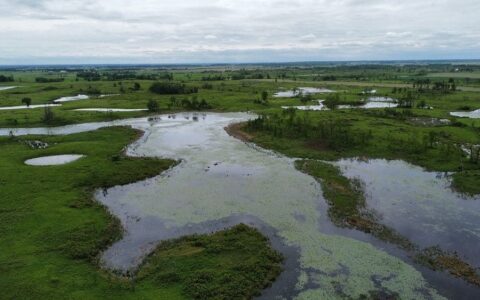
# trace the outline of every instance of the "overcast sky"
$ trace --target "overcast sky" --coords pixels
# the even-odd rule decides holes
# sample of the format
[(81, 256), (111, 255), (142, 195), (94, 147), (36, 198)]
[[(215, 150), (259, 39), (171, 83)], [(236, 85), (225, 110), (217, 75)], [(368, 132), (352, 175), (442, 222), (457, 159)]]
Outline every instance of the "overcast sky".
[(480, 0), (399, 0), (391, 1), (369, 0), (202, 0), (131, 0), (0, 0), (0, 64), (61, 63), (199, 63), (222, 62), (254, 62), (342, 60), (425, 59), (480, 58)]

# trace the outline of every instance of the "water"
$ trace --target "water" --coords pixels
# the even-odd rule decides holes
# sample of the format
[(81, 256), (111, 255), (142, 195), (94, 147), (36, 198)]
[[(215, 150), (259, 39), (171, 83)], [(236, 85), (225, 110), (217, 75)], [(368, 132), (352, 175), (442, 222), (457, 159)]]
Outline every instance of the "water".
[(69, 163), (77, 160), (85, 156), (83, 155), (76, 155), (70, 154), (68, 155), (61, 155), (47, 156), (30, 159), (25, 161), (25, 164), (35, 166), (44, 166), (61, 165)]
[(62, 97), (52, 101), (55, 103), (69, 102), (73, 101), (84, 100), (89, 99), (89, 97), (90, 96), (86, 95), (78, 94), (80, 95), (72, 96)]
[(17, 86), (0, 86), (0, 91), (12, 89), (17, 88)]
[[(335, 108), (342, 109), (352, 109), (359, 108), (363, 109), (382, 108), (393, 108), (399, 106), (394, 102), (397, 100), (387, 97), (369, 97), (363, 105), (339, 105)], [(323, 103), (324, 100), (317, 100), (318, 104), (316, 105), (294, 106), (282, 106), (283, 109), (287, 109), (294, 108), (300, 110), (329, 110)]]
[(103, 112), (135, 112), (142, 111), (146, 111), (149, 109), (130, 109), (112, 108), (83, 108), (81, 109), (74, 109), (74, 111), (84, 111)]
[(384, 97), (379, 96), (375, 97), (370, 97), (365, 100), (365, 104), (356, 106), (354, 105), (340, 105), (336, 107), (339, 109), (357, 109), (355, 108), (363, 109), (384, 108), (393, 108), (398, 106), (395, 99), (388, 97)]
[(283, 109), (287, 109), (294, 108), (300, 110), (328, 110), (328, 109), (323, 103), (324, 100), (320, 100), (316, 101), (319, 104), (315, 105), (297, 106), (282, 106)]
[(480, 118), (480, 109), (469, 112), (450, 112), (450, 115), (458, 117), (473, 118), (475, 119)]
[(293, 97), (297, 96), (301, 94), (305, 95), (309, 94), (324, 93), (330, 93), (334, 92), (333, 90), (322, 88), (303, 87), (299, 87), (296, 91), (291, 90), (285, 91), (281, 91), (274, 94), (274, 97), (280, 98), (285, 97)]
[(390, 161), (379, 159), (366, 161), (349, 159), (337, 162), (346, 177), (353, 178), (358, 178), (364, 183), (367, 197), (367, 207), (377, 212), (381, 223), (395, 229), (401, 234), (423, 248), (438, 245), (444, 250), (457, 252), (461, 257), (475, 267), (480, 267), (480, 257), (477, 252), (480, 247), (480, 201), (480, 197), (469, 197), (455, 192), (449, 188), (451, 182), (446, 174), (435, 172), (426, 172), (421, 168), (402, 161)]
[[(293, 160), (255, 146), (241, 142), (227, 135), (223, 128), (231, 123), (247, 120), (256, 116), (238, 113), (201, 115), (185, 113), (175, 116), (161, 116), (153, 119), (141, 118), (110, 122), (83, 124), (48, 129), (44, 128), (20, 129), (14, 130), (18, 134), (44, 133), (57, 134), (66, 134), (117, 125), (129, 125), (145, 131), (145, 135), (127, 149), (127, 154), (134, 156), (151, 156), (181, 159), (181, 163), (172, 169), (152, 179), (96, 192), (96, 198), (107, 206), (120, 220), (125, 229), (124, 237), (104, 252), (101, 259), (106, 267), (122, 271), (134, 269), (160, 240), (192, 233), (205, 233), (243, 222), (256, 226), (273, 241), (273, 246), (287, 255), (286, 270), (272, 287), (265, 292), (264, 297), (270, 299), (277, 295), (309, 299), (326, 299), (337, 298), (341, 294), (356, 298), (373, 290), (383, 290), (400, 293), (405, 299), (441, 298), (425, 278), (444, 294), (452, 291), (459, 299), (478, 297), (478, 290), (443, 273), (437, 273), (418, 267), (412, 267), (409, 258), (394, 247), (358, 231), (338, 228), (331, 223), (327, 213), (327, 206), (319, 185), (313, 178), (297, 171), (293, 164)], [(424, 185), (418, 180), (410, 183), (410, 194), (423, 195)], [(432, 188), (438, 194), (446, 193), (447, 187), (435, 184)], [(2, 129), (0, 134), (8, 134), (10, 129)], [(463, 218), (457, 214), (454, 218)]]
[(12, 106), (0, 107), (0, 110), (10, 110), (27, 109), (32, 109), (39, 108), (52, 107), (61, 106), (61, 104), (42, 104), (40, 105), (32, 105), (28, 106), (24, 105), (20, 106)]

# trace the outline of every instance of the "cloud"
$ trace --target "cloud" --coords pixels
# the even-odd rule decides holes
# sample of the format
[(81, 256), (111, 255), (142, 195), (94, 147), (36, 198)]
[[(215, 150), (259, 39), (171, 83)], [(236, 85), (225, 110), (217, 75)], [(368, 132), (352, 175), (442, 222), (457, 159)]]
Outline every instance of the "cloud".
[(344, 0), (335, 1), (319, 0), (238, 0), (234, 1), (216, 0), (194, 0), (172, 1), (141, 0), (137, 1), (121, 0), (96, 1), (92, 0), (0, 0), (0, 25), (3, 30), (0, 36), (0, 63), (31, 63), (76, 61), (165, 62), (263, 61), (306, 60), (371, 59), (474, 58), (480, 51), (480, 24), (477, 15), (480, 10), (480, 2), (475, 0), (416, 1)]

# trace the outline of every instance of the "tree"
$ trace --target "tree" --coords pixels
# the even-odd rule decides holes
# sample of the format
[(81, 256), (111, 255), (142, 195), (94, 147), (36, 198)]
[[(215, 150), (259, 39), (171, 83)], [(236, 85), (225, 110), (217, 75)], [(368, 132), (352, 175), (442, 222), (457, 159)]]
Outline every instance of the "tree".
[(148, 101), (147, 106), (148, 111), (153, 112), (158, 112), (159, 110), (159, 106), (157, 101), (152, 99)]
[(47, 123), (47, 124), (52, 122), (53, 121), (55, 117), (53, 112), (50, 106), (45, 106), (44, 110), (44, 114), (42, 120), (43, 122)]
[(323, 102), (329, 109), (334, 110), (340, 103), (340, 99), (338, 94), (330, 94), (325, 98), (327, 99)]
[(263, 102), (267, 102), (268, 97), (268, 93), (267, 91), (263, 91), (261, 96), (263, 101)]
[(25, 97), (26, 98), (22, 98), (21, 102), (28, 107), (30, 106), (32, 101), (31, 98)]
[(139, 83), (137, 82), (135, 82), (134, 85), (133, 90), (137, 91), (140, 90), (141, 87)]

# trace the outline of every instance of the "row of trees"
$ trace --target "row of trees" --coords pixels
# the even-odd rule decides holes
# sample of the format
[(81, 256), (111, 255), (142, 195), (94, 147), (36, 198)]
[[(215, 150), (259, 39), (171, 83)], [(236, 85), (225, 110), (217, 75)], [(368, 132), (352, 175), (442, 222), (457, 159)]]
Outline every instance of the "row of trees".
[(155, 82), (149, 88), (150, 92), (158, 94), (186, 94), (197, 93), (198, 91), (198, 87), (190, 87), (185, 85), (185, 84), (174, 82)]
[(36, 76), (35, 81), (38, 83), (49, 83), (58, 82), (62, 82), (66, 79), (58, 77), (56, 78), (37, 77)]
[(282, 112), (282, 114), (262, 115), (255, 119), (248, 121), (247, 126), (247, 130), (258, 131), (264, 131), (269, 133), (276, 137), (286, 138), (290, 137), (295, 138), (303, 137), (308, 139), (332, 150), (340, 150), (368, 144), (372, 137), (372, 132), (358, 129), (354, 130), (348, 123), (342, 120), (332, 118), (315, 122), (311, 120), (308, 113), (298, 116), (296, 109), (287, 109)]
[(1, 75), (0, 73), (0, 82), (14, 82), (14, 78), (13, 76), (9, 76)]
[[(192, 110), (201, 110), (210, 109), (213, 107), (204, 99), (198, 100), (197, 96), (193, 96), (192, 98), (188, 98), (178, 99), (172, 95), (168, 104), (168, 109), (177, 108)], [(159, 105), (157, 100), (150, 99), (147, 104), (147, 109), (151, 112), (159, 112), (160, 110)]]
[(413, 81), (413, 88), (420, 92), (424, 92), (435, 91), (443, 93), (447, 93), (451, 92), (456, 91), (457, 87), (454, 79), (450, 78), (447, 82), (443, 81), (437, 81), (433, 82), (429, 79), (427, 78), (423, 78), (425, 79), (417, 79)]

